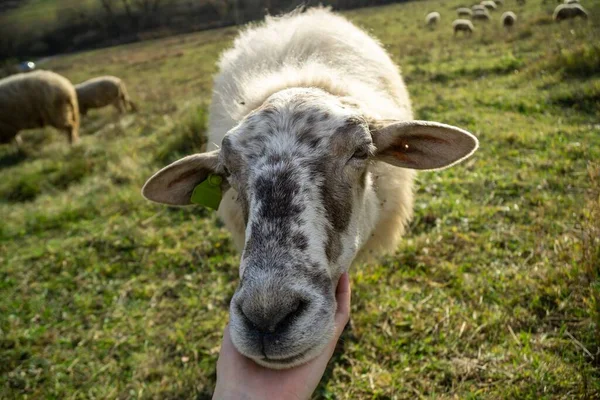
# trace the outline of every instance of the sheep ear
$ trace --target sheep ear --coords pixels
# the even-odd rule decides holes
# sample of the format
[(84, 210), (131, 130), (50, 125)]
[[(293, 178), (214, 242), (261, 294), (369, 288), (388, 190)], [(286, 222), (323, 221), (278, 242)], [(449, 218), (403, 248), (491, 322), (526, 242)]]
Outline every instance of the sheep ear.
[(423, 121), (408, 121), (404, 122), (394, 122), (372, 131), (374, 141), (376, 148), (376, 158), (380, 160), (399, 167), (421, 170), (432, 170), (445, 168), (455, 164), (467, 158), (475, 152), (478, 147), (478, 139), (470, 133), (456, 127), (435, 122)]
[[(142, 194), (145, 198), (154, 202), (170, 205), (187, 205), (192, 204), (190, 200), (195, 187), (207, 179), (212, 174), (216, 174), (224, 177), (224, 173), (220, 167), (219, 158), (219, 149), (211, 152), (191, 155), (183, 158), (167, 166), (156, 173), (147, 181), (142, 189)], [(224, 178), (223, 182), (227, 182)]]

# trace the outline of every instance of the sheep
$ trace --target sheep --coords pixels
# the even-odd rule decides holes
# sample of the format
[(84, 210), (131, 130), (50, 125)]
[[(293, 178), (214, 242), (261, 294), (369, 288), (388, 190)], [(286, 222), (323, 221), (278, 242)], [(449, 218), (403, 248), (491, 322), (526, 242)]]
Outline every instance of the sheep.
[[(277, 17), (266, 16), (266, 22), (246, 28), (221, 57), (213, 88), (212, 104), (209, 111), (208, 152), (186, 157), (160, 170), (146, 182), (141, 192), (148, 200), (173, 205), (187, 205), (195, 202), (216, 208), (242, 255), (239, 271), (241, 282), (231, 301), (229, 330), (233, 344), (240, 353), (269, 368), (282, 369), (301, 364), (320, 354), (334, 330), (335, 288), (339, 277), (353, 262), (395, 251), (412, 213), (414, 170), (443, 168), (469, 157), (478, 147), (477, 139), (465, 130), (435, 122), (414, 121), (408, 92), (397, 67), (379, 43), (347, 20), (325, 8), (318, 7)], [(265, 337), (259, 333), (267, 329), (274, 334)], [(286, 325), (275, 324), (286, 317)]]
[(474, 30), (474, 27), (471, 21), (466, 19), (458, 19), (454, 21), (453, 21), (452, 25), (455, 37), (457, 33), (457, 32), (462, 31), (466, 33), (464, 34), (468, 34), (471, 35)]
[(425, 21), (427, 26), (431, 27), (435, 26), (439, 22), (441, 17), (439, 12), (429, 12), (431, 13), (427, 14)]
[(578, 4), (579, 2), (579, 0), (564, 0), (564, 4)]
[(526, 0), (517, 0), (517, 4), (520, 5), (521, 5), (521, 6), (526, 4)]
[(503, 6), (504, 4), (504, 0), (493, 0), (496, 6)]
[(577, 17), (580, 17), (584, 19), (588, 19), (588, 14), (586, 10), (579, 4), (575, 3), (576, 4), (562, 4), (557, 6), (554, 11), (553, 15), (553, 19), (557, 22), (568, 19), (573, 19)]
[(79, 119), (79, 112), (76, 92), (71, 82), (62, 76), (53, 72), (44, 70), (16, 74), (0, 80), (0, 143), (8, 143), (14, 139), (19, 143), (18, 133), (22, 130), (40, 128), (46, 126), (52, 126), (65, 132), (70, 143), (74, 144), (78, 141)]
[(485, 0), (480, 2), (480, 4), (486, 8), (486, 9), (491, 11), (496, 10), (497, 7), (493, 0)]
[(124, 113), (128, 106), (132, 112), (137, 111), (137, 107), (130, 99), (124, 83), (120, 78), (113, 76), (100, 76), (75, 85), (78, 98), (80, 111), (82, 115), (86, 115), (88, 110), (94, 108), (99, 108), (112, 105), (117, 109), (119, 113)]
[(461, 7), (456, 10), (459, 17), (464, 17), (462, 16), (470, 17), (473, 13), (471, 9), (465, 7)]
[(502, 25), (507, 29), (511, 29), (516, 22), (517, 21), (517, 17), (515, 13), (511, 11), (507, 11), (502, 14), (501, 19)]
[(489, 21), (490, 19), (490, 15), (487, 11), (487, 10), (478, 10), (474, 12), (472, 18), (474, 20)]
[(480, 4), (476, 4), (478, 5), (473, 5), (471, 8), (473, 13), (474, 13), (480, 10), (483, 11), (487, 11), (486, 7)]

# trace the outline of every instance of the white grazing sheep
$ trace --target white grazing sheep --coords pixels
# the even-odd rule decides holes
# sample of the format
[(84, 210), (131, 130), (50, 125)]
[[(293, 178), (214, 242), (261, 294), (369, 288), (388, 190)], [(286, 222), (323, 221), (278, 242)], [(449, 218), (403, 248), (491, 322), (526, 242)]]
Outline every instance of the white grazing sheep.
[(99, 108), (112, 105), (121, 113), (125, 112), (128, 106), (133, 111), (137, 111), (137, 107), (130, 99), (124, 83), (120, 78), (113, 76), (100, 76), (75, 85), (79, 103), (79, 108), (82, 115), (86, 115), (88, 110), (94, 108)]
[(471, 7), (473, 13), (479, 11), (487, 11), (486, 7), (480, 4), (476, 4), (478, 5), (473, 5), (472, 8)]
[(459, 17), (465, 16), (470, 17), (473, 13), (471, 9), (465, 7), (461, 7), (456, 10)]
[(472, 18), (473, 20), (488, 21), (490, 20), (490, 15), (488, 11), (486, 10), (476, 10), (473, 14)]
[(52, 126), (66, 133), (71, 144), (78, 141), (79, 115), (77, 98), (74, 87), (69, 80), (51, 71), (38, 70), (31, 72), (16, 74), (0, 80), (0, 143), (8, 143), (16, 137), (19, 131), (47, 126)]
[(496, 10), (497, 7), (494, 1), (490, 0), (485, 0), (480, 2), (480, 4), (490, 11)]
[(503, 6), (504, 4), (504, 0), (493, 0), (497, 7), (498, 6)]
[(321, 353), (334, 332), (335, 290), (337, 281), (357, 257), (377, 255), (395, 250), (412, 214), (414, 170), (444, 168), (470, 156), (478, 146), (477, 139), (465, 130), (435, 122), (414, 121), (408, 93), (397, 67), (377, 41), (345, 19), (323, 8), (312, 8), (303, 13), (297, 11), (280, 17), (267, 17), (265, 23), (246, 28), (222, 56), (214, 85), (208, 132), (209, 152), (186, 157), (162, 169), (149, 179), (142, 191), (145, 197), (156, 202), (174, 205), (190, 205), (192, 195), (200, 202), (212, 203), (223, 192), (218, 212), (241, 252), (240, 283), (231, 301), (229, 329), (234, 346), (244, 355), (267, 367), (281, 369), (304, 363)]
[(505, 28), (510, 29), (513, 27), (517, 20), (517, 17), (515, 13), (511, 11), (507, 11), (502, 14), (501, 19), (502, 24)]
[(439, 23), (441, 17), (439, 12), (429, 12), (431, 13), (427, 14), (426, 19), (425, 18), (426, 25), (431, 27), (437, 25), (437, 23)]
[(579, 3), (579, 0), (564, 0), (564, 4), (575, 4)]
[(557, 6), (554, 11), (553, 15), (553, 19), (557, 22), (568, 19), (573, 19), (577, 17), (580, 17), (584, 19), (588, 19), (588, 14), (586, 10), (579, 4), (575, 3), (576, 4), (562, 4)]
[(459, 31), (463, 31), (466, 35), (467, 34), (471, 35), (474, 30), (474, 27), (471, 21), (466, 19), (458, 19), (454, 21), (453, 21), (452, 25), (455, 37)]

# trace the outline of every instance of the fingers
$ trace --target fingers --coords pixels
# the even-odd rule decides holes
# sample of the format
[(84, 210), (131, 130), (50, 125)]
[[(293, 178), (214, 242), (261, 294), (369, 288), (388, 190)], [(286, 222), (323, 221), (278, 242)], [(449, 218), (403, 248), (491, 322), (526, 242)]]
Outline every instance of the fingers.
[(234, 359), (242, 359), (243, 357), (235, 348), (231, 339), (230, 332), (230, 326), (228, 323), (225, 328), (221, 345), (220, 354), (222, 356)]
[(249, 359), (240, 354), (233, 344), (230, 332), (230, 326), (228, 323), (224, 330), (223, 338), (221, 343), (221, 347), (217, 364), (217, 370), (224, 369), (231, 371), (234, 365), (237, 369), (243, 368), (248, 368), (249, 365), (254, 364)]
[(343, 330), (349, 319), (350, 313), (351, 292), (349, 278), (347, 271), (341, 275), (339, 280), (336, 292), (337, 310), (335, 315), (336, 335), (339, 336)]
[(230, 338), (229, 328), (229, 324), (228, 323), (225, 327), (222, 342), (221, 340), (221, 345), (219, 361), (220, 363), (222, 356), (227, 355), (231, 353), (233, 348), (233, 345)]
[(338, 314), (345, 315), (349, 315), (350, 311), (351, 292), (348, 273), (346, 272), (341, 275), (341, 276), (338, 282), (336, 293), (337, 306), (336, 317)]

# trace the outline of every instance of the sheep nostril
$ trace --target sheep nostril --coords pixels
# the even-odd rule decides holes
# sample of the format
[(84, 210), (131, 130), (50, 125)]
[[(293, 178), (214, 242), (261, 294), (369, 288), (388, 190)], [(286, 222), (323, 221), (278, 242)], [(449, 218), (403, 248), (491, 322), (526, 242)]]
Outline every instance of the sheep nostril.
[(289, 326), (303, 314), (308, 307), (308, 302), (302, 299), (292, 304), (292, 305), (288, 310), (287, 314), (275, 325), (274, 330), (283, 330)]
[(261, 331), (260, 327), (256, 325), (252, 318), (249, 315), (248, 316), (244, 310), (243, 306), (239, 305), (237, 306), (238, 310), (238, 311), (242, 318), (245, 323), (252, 329), (260, 332)]
[(260, 307), (250, 301), (237, 305), (237, 310), (241, 318), (244, 322), (247, 328), (258, 333), (267, 333), (271, 334), (281, 332), (293, 324), (296, 320), (302, 316), (308, 307), (308, 301), (301, 299), (294, 302), (276, 302), (272, 303), (271, 307)]

